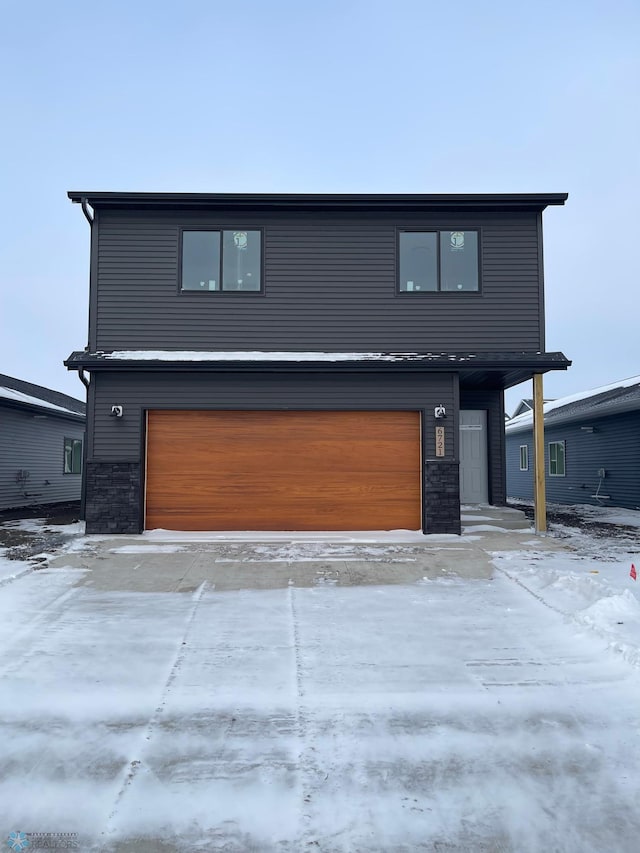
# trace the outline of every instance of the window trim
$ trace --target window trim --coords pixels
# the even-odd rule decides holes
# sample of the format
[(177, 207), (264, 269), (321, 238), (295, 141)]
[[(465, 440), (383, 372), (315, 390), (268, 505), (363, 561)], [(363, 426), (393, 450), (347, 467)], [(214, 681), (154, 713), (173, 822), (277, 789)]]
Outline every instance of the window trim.
[[(483, 235), (481, 226), (464, 226), (455, 224), (445, 227), (412, 227), (408, 226), (396, 227), (396, 295), (403, 297), (407, 296), (412, 297), (416, 296), (445, 297), (454, 296), (458, 299), (462, 297), (477, 297), (482, 295), (482, 253)], [(440, 290), (441, 276), (441, 232), (457, 230), (468, 232), (472, 231), (477, 233), (478, 286), (476, 290)], [(436, 239), (438, 290), (409, 291), (400, 289), (400, 268), (401, 252), (400, 237), (401, 233), (436, 233)]]
[[(554, 441), (548, 442), (548, 473), (550, 477), (566, 477), (566, 443), (564, 439), (559, 441)], [(562, 473), (554, 472), (551, 471), (551, 449), (552, 445), (562, 445), (563, 453), (563, 469)], [(556, 468), (557, 466), (557, 458), (556, 460)]]
[[(64, 436), (63, 441), (63, 475), (74, 475), (76, 476), (82, 474), (83, 464), (83, 455), (84, 443), (83, 439), (76, 438), (69, 436)], [(75, 444), (80, 444), (79, 459), (79, 470), (75, 471), (73, 469), (74, 457), (74, 450), (73, 448)], [(67, 470), (66, 464), (67, 458), (67, 445), (72, 444), (71, 455), (71, 470)]]
[[(239, 296), (243, 298), (264, 296), (266, 291), (265, 282), (265, 228), (261, 226), (248, 225), (232, 226), (209, 226), (187, 225), (178, 227), (178, 254), (177, 277), (177, 290), (180, 295), (197, 295), (201, 297), (213, 296), (220, 297)], [(260, 290), (206, 290), (182, 289), (183, 247), (183, 232), (216, 232), (220, 234), (220, 279), (221, 285), (223, 280), (224, 244), (223, 233), (227, 231), (255, 231), (260, 233)]]
[[(529, 471), (529, 462), (528, 445), (524, 444), (519, 446), (520, 454), (520, 471)], [(523, 457), (525, 464), (523, 468)], [(523, 455), (523, 450), (525, 451)]]

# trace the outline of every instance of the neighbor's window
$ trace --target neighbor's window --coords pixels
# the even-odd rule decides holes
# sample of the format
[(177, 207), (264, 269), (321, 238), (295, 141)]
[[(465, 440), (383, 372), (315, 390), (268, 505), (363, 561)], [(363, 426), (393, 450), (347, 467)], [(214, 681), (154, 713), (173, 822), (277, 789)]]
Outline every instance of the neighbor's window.
[(520, 471), (529, 471), (528, 450), (528, 445), (521, 445), (520, 448)]
[(181, 287), (182, 291), (253, 292), (261, 292), (261, 232), (257, 230), (214, 230), (200, 231), (184, 230), (182, 234), (182, 256)]
[(447, 292), (456, 291), (476, 292), (479, 290), (478, 231), (454, 230), (450, 231), (401, 231), (399, 235), (399, 292)]
[(565, 442), (563, 441), (549, 443), (549, 474), (552, 476), (565, 476)]
[(64, 438), (64, 473), (75, 474), (81, 473), (82, 467), (82, 439)]

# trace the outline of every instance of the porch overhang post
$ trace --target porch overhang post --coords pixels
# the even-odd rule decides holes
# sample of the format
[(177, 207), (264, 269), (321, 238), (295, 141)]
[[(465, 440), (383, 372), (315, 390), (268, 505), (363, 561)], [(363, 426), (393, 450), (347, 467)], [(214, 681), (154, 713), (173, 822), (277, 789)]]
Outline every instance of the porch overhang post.
[(546, 495), (544, 449), (544, 423), (543, 400), (543, 374), (533, 374), (534, 421), (534, 502), (535, 524), (535, 533), (542, 534), (547, 532), (546, 511)]

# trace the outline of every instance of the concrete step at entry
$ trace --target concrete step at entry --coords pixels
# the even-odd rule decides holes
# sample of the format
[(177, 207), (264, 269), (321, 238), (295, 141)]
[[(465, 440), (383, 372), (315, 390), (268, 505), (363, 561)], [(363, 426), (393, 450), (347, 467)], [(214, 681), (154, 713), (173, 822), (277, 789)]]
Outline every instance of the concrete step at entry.
[(531, 528), (532, 524), (523, 511), (506, 507), (498, 507), (486, 505), (462, 505), (461, 510), (462, 527), (467, 528), (478, 526), (487, 526), (511, 530), (527, 530)]

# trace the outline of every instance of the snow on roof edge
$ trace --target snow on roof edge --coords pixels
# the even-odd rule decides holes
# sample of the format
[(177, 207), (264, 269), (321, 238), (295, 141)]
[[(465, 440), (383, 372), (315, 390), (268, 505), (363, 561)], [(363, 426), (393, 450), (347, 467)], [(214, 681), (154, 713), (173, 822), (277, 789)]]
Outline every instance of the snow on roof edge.
[(338, 361), (374, 359), (394, 359), (398, 356), (388, 355), (378, 352), (316, 352), (312, 351), (300, 352), (246, 351), (187, 351), (165, 350), (127, 350), (104, 353), (104, 358), (135, 360), (198, 361)]
[(84, 417), (83, 414), (49, 402), (40, 398), (25, 394), (16, 390), (0, 386), (0, 398), (25, 404), (53, 410), (66, 414), (70, 414), (77, 417)]
[[(635, 385), (640, 385), (640, 374), (614, 383), (574, 394), (548, 402), (543, 405), (543, 412), (545, 416), (549, 413), (557, 409), (562, 408), (576, 402), (598, 396), (601, 394), (621, 388), (633, 387)], [(533, 421), (533, 411), (529, 411), (517, 416), (509, 421), (505, 426), (505, 432), (514, 431), (516, 427), (523, 427), (532, 425)]]

